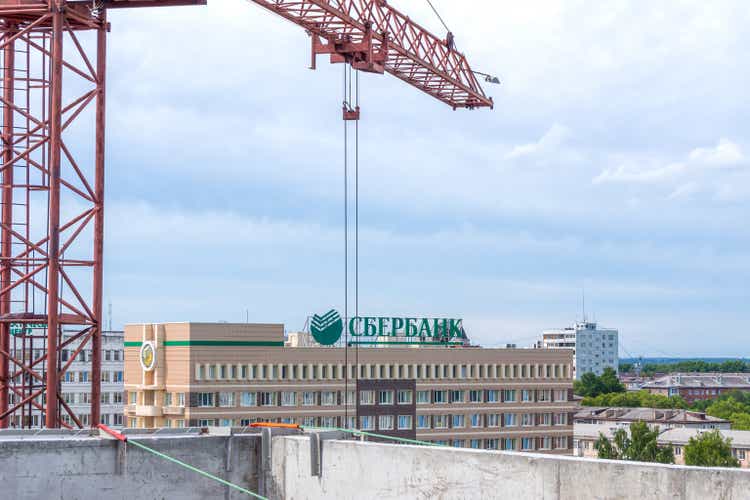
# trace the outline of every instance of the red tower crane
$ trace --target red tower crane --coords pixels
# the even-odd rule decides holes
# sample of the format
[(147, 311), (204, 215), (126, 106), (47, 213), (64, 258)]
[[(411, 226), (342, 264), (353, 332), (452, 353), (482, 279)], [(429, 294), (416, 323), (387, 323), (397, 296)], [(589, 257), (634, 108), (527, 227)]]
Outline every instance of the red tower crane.
[[(32, 414), (43, 415), (43, 423), (47, 428), (96, 426), (100, 420), (100, 405), (104, 202), (106, 63), (107, 13), (109, 9), (206, 4), (203, 0), (0, 0), (0, 51), (2, 55), (0, 105), (2, 111), (0, 167), (2, 201), (0, 216), (0, 428), (8, 427), (12, 419), (22, 427), (33, 426)], [(492, 100), (485, 95), (463, 54), (455, 49), (451, 34), (445, 40), (433, 35), (383, 0), (250, 0), (304, 28), (311, 37), (312, 68), (318, 54), (329, 54), (332, 63), (349, 63), (356, 70), (393, 75), (454, 108), (492, 107)], [(60, 392), (61, 381), (71, 379), (70, 364), (82, 358), (82, 351), (90, 351), (88, 379), (91, 385), (91, 411), (88, 423), (73, 411)], [(345, 114), (344, 119), (358, 119), (358, 111)]]

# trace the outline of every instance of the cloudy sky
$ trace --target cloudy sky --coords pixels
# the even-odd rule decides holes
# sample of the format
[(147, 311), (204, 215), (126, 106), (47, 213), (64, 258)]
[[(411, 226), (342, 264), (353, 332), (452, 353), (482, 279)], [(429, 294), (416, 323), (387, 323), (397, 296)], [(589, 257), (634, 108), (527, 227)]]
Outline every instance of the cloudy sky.
[[(504, 84), (485, 88), (495, 101), (495, 110), (454, 111), (390, 76), (361, 76), (363, 117), (360, 126), (360, 311), (372, 315), (462, 316), (473, 339), (485, 345), (530, 344), (543, 328), (566, 326), (581, 317), (581, 292), (585, 288), (587, 316), (621, 332), (621, 355), (750, 355), (746, 340), (750, 317), (750, 121), (748, 57), (750, 12), (743, 1), (479, 1), (437, 0), (436, 4), (474, 68), (498, 75)], [(130, 322), (244, 320), (285, 323), (287, 330), (301, 329), (308, 314), (343, 307), (343, 126), (340, 113), (342, 68), (320, 60), (318, 72), (309, 71), (309, 42), (303, 30), (241, 0), (210, 0), (208, 7), (119, 11), (110, 14), (108, 121), (108, 196), (105, 295), (112, 302), (114, 327)], [(392, 4), (440, 35), (444, 30), (422, 0), (392, 0)]]

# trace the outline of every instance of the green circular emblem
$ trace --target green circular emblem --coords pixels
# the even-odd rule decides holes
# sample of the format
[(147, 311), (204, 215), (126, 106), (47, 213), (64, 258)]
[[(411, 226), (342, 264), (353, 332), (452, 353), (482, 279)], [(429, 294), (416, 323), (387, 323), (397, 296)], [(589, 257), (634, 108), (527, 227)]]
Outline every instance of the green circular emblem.
[(320, 345), (334, 345), (340, 338), (343, 331), (343, 322), (341, 317), (336, 310), (331, 310), (322, 316), (316, 315), (313, 316), (310, 326), (310, 330), (313, 337)]

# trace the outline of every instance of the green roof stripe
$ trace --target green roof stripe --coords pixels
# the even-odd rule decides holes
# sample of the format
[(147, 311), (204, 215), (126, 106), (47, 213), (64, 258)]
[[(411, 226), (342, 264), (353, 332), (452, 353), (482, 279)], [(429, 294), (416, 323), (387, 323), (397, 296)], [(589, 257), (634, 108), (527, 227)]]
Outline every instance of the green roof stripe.
[[(167, 347), (193, 347), (197, 346), (214, 347), (284, 347), (284, 341), (237, 341), (215, 340), (176, 340), (174, 341), (164, 341), (163, 345)], [(140, 347), (143, 342), (135, 341), (129, 341), (124, 343), (125, 347)]]

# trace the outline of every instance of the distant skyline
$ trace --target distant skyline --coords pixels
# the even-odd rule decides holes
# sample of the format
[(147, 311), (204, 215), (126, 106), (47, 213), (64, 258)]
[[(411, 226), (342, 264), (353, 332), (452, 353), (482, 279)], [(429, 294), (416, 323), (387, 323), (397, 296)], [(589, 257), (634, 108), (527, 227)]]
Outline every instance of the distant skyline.
[[(474, 68), (500, 76), (503, 85), (486, 85), (496, 110), (454, 111), (390, 76), (361, 75), (362, 119), (360, 126), (360, 311), (371, 315), (461, 316), (472, 339), (484, 345), (531, 344), (543, 329), (569, 326), (581, 317), (581, 289), (585, 287), (588, 317), (620, 331), (621, 356), (750, 356), (745, 337), (750, 321), (750, 159), (750, 105), (747, 98), (750, 11), (742, 1), (642, 3), (472, 1), (434, 1)], [(139, 322), (243, 320), (284, 323), (288, 331), (301, 330), (308, 315), (334, 307), (343, 311), (343, 277), (341, 67), (320, 58), (317, 71), (309, 71), (309, 40), (303, 30), (241, 0), (225, 0), (198, 7), (112, 11), (109, 41), (105, 300), (113, 303), (113, 327)], [(439, 35), (445, 32), (425, 2), (390, 1)]]

